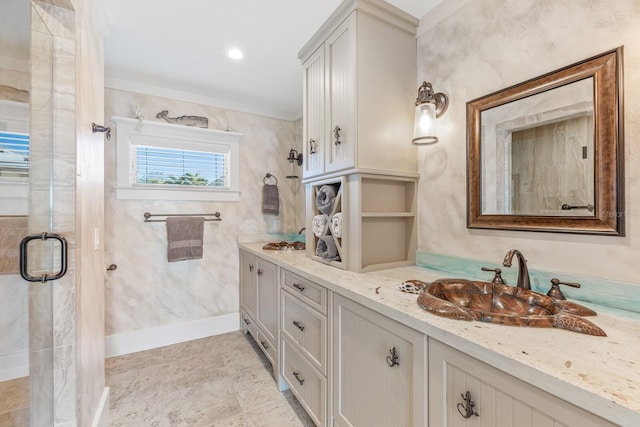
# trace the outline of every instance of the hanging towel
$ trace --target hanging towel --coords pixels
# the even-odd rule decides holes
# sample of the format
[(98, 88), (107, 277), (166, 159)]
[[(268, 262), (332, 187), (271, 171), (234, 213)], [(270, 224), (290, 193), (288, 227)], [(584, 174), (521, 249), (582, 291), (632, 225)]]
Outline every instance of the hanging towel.
[(330, 224), (330, 229), (332, 234), (337, 238), (341, 238), (342, 236), (342, 213), (337, 213), (332, 216)]
[(334, 206), (334, 202), (337, 194), (337, 191), (335, 187), (331, 185), (323, 185), (319, 190), (316, 199), (316, 206), (318, 210), (326, 215), (331, 215)]
[(267, 184), (265, 183), (263, 187), (263, 198), (262, 213), (272, 215), (279, 215), (279, 194), (277, 184)]
[(203, 255), (203, 241), (204, 221), (204, 217), (168, 217), (166, 221), (167, 227), (167, 239), (168, 243), (167, 250), (167, 254), (168, 262), (172, 262), (193, 259), (200, 259)]
[(312, 221), (312, 230), (315, 236), (317, 237), (321, 237), (324, 233), (326, 227), (327, 217), (324, 215), (315, 215)]
[(340, 261), (338, 250), (332, 236), (328, 235), (319, 238), (316, 249), (316, 255), (328, 261)]

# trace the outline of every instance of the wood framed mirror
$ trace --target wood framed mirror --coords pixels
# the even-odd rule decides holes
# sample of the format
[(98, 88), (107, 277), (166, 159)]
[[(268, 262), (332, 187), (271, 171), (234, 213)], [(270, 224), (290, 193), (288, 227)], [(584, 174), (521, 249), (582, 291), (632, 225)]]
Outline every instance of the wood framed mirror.
[(539, 231), (624, 236), (623, 183), (623, 113), (622, 46), (594, 57), (471, 101), (467, 103), (467, 228)]

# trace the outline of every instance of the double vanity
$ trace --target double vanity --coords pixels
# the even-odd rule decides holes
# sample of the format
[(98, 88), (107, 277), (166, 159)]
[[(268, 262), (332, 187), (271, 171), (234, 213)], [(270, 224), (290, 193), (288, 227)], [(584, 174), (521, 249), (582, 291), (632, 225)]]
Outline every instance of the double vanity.
[[(251, 334), (272, 364), (274, 375), (281, 389), (289, 387), (318, 426), (509, 426), (640, 426), (640, 371), (637, 365), (638, 322), (602, 313), (588, 319), (608, 334), (603, 337), (553, 328), (532, 328), (456, 320), (428, 313), (418, 305), (418, 295), (400, 291), (397, 286), (410, 279), (429, 283), (446, 276), (445, 272), (414, 266), (364, 273), (346, 271), (312, 260), (301, 251), (262, 250), (264, 243), (240, 244), (241, 322), (243, 331)], [(478, 278), (491, 281), (491, 273), (478, 271)]]

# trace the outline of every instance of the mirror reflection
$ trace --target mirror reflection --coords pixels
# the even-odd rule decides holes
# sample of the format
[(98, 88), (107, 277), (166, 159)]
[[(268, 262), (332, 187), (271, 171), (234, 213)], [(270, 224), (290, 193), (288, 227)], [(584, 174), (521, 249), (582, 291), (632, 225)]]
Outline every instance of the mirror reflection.
[(624, 235), (623, 165), (623, 125), (621, 112), (623, 95), (622, 74), (622, 46), (618, 48), (468, 102), (467, 107), (467, 228), (476, 228), (563, 232), (593, 234)]
[(594, 216), (594, 136), (593, 103), (594, 81), (591, 77), (544, 92), (481, 111), (482, 153), (482, 214), (576, 216)]

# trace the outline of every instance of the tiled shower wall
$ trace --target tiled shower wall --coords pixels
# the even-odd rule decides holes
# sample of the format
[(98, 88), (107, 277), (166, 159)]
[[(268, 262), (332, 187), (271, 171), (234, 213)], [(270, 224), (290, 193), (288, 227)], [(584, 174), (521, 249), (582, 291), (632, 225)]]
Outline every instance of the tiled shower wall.
[[(210, 129), (227, 129), (244, 134), (240, 144), (240, 202), (219, 202), (118, 200), (115, 196), (115, 142), (106, 145), (106, 264), (117, 263), (118, 269), (108, 273), (106, 286), (107, 320), (107, 336), (176, 325), (237, 313), (239, 308), (238, 261), (237, 235), (276, 232), (297, 232), (304, 224), (304, 189), (299, 180), (285, 180), (288, 164), (286, 158), (290, 148), (301, 149), (301, 123), (283, 120), (169, 99), (112, 89), (106, 89), (106, 122), (112, 116), (132, 117), (137, 105), (147, 120), (155, 120), (158, 112), (168, 109), (170, 116), (193, 115), (208, 117)], [(166, 225), (162, 223), (144, 223), (143, 213), (208, 213), (221, 211), (222, 222), (205, 222), (203, 259), (168, 263), (166, 256)], [(263, 178), (267, 172), (278, 177), (280, 204), (280, 216), (263, 215), (261, 209)], [(254, 231), (244, 227), (247, 220), (256, 222)]]

